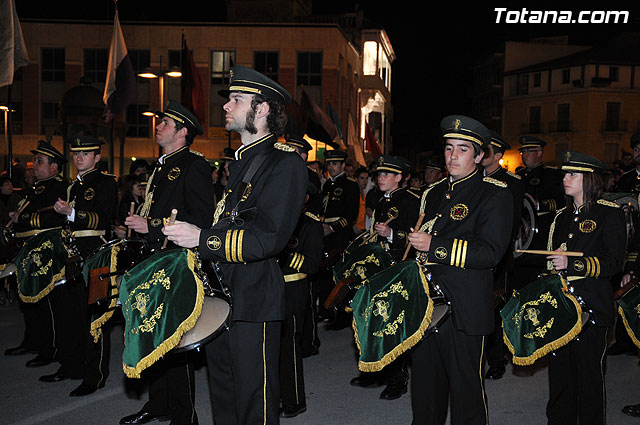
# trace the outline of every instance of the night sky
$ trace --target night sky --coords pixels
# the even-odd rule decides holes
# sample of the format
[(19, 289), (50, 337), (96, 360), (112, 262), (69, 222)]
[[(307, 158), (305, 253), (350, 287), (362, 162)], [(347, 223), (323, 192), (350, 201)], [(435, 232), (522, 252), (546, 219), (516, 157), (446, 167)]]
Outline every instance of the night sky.
[[(640, 7), (632, 8), (632, 2), (600, 2), (594, 5), (584, 2), (572, 2), (571, 7), (559, 1), (524, 2), (520, 0), (505, 2), (475, 2), (468, 6), (452, 2), (425, 2), (427, 12), (415, 10), (417, 2), (384, 2), (345, 0), (316, 0), (313, 5), (314, 13), (338, 13), (363, 8), (367, 19), (384, 27), (388, 33), (397, 57), (392, 67), (392, 87), (394, 111), (392, 130), (395, 145), (401, 150), (421, 151), (438, 146), (439, 124), (442, 117), (454, 113), (468, 113), (469, 103), (467, 92), (470, 80), (470, 66), (480, 57), (492, 52), (506, 40), (526, 40), (531, 37), (550, 35), (569, 35), (570, 43), (591, 43), (601, 41), (611, 35), (625, 31), (640, 31)], [(174, 2), (165, 7), (163, 2), (143, 0), (119, 0), (120, 21), (156, 21), (183, 22), (192, 20), (218, 22), (225, 20), (224, 0), (181, 2), (179, 9)], [(496, 7), (506, 7), (510, 10), (571, 10), (577, 13), (581, 10), (630, 10), (631, 22), (627, 24), (496, 24)], [(108, 21), (113, 19), (114, 3), (110, 0), (47, 2), (36, 7), (26, 0), (16, 0), (19, 18), (62, 19), (94, 19)], [(383, 8), (379, 4), (401, 5), (405, 7)], [(194, 7), (183, 7), (190, 4)]]

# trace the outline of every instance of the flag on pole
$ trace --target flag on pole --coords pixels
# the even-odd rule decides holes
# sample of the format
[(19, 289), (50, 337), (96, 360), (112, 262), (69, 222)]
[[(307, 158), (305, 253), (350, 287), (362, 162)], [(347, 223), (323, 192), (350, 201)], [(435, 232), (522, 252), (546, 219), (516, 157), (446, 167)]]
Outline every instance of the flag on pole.
[(343, 139), (343, 133), (342, 133), (340, 120), (337, 113), (331, 106), (328, 102), (327, 107), (327, 111), (328, 115), (331, 119), (335, 126), (337, 132), (337, 136), (339, 139)]
[(362, 144), (360, 140), (357, 136), (356, 128), (352, 118), (349, 114), (348, 117), (348, 121), (347, 142), (348, 146), (353, 148), (355, 158), (358, 163), (363, 166), (367, 165), (366, 161), (364, 157)]
[(110, 121), (114, 116), (123, 112), (126, 108), (136, 97), (136, 78), (131, 61), (129, 57), (119, 20), (117, 9), (114, 20), (113, 34), (110, 49), (106, 83), (103, 98), (106, 107), (104, 116), (106, 121)]
[(372, 153), (373, 157), (376, 158), (382, 154), (380, 147), (368, 123), (369, 122), (365, 122), (365, 149)]
[(205, 119), (205, 115), (204, 92), (201, 79), (195, 64), (191, 51), (188, 49), (186, 39), (183, 39), (181, 61), (181, 70), (182, 74), (181, 83), (181, 103), (196, 116), (200, 123), (204, 123)]
[(20, 23), (15, 6), (14, 0), (0, 0), (0, 10), (6, 11), (0, 14), (0, 87), (12, 84), (15, 72), (21, 67), (28, 65), (30, 62), (28, 56), (21, 29)]
[(336, 148), (340, 148), (340, 144), (335, 142), (334, 141), (338, 134), (337, 128), (331, 119), (307, 94), (303, 89), (302, 93), (301, 106), (308, 118), (306, 132), (311, 138), (318, 140)]

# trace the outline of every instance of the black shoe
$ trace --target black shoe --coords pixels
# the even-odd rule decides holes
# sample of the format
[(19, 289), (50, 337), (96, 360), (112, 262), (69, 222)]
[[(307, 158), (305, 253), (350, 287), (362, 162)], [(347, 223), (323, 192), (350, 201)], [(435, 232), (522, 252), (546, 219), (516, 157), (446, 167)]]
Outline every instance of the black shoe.
[(33, 368), (38, 367), (45, 366), (52, 363), (53, 359), (49, 357), (39, 354), (34, 358), (32, 359), (27, 361), (25, 365), (27, 367)]
[(313, 347), (313, 348), (307, 351), (305, 350), (303, 350), (302, 355), (303, 358), (305, 358), (317, 355), (319, 354), (319, 350), (317, 347)]
[(283, 405), (279, 410), (279, 416), (283, 418), (289, 418), (294, 417), (302, 413), (306, 412), (306, 404), (299, 404), (290, 406), (285, 406)]
[(53, 374), (41, 376), (38, 381), (45, 382), (58, 382), (69, 379), (71, 378), (65, 375), (64, 375), (58, 371)]
[(4, 355), (11, 356), (15, 356), (24, 355), (30, 353), (31, 351), (21, 345), (20, 346), (9, 348), (4, 351)]
[(350, 385), (354, 386), (365, 387), (363, 388), (372, 387), (380, 387), (381, 385), (376, 374), (369, 372), (365, 372), (367, 373), (362, 373), (356, 377), (351, 379)]
[(122, 425), (130, 425), (143, 424), (157, 419), (163, 421), (169, 420), (169, 417), (164, 415), (156, 415), (152, 413), (147, 411), (143, 409), (135, 414), (126, 416), (120, 419), (119, 424)]
[(626, 414), (627, 415), (635, 417), (640, 417), (640, 404), (635, 404), (637, 405), (629, 405), (622, 408), (622, 412)]
[(403, 382), (397, 382), (388, 384), (386, 388), (382, 392), (379, 398), (386, 400), (394, 400), (399, 398), (407, 392), (407, 381)]
[(485, 376), (486, 379), (497, 380), (502, 378), (506, 371), (506, 370), (505, 366), (501, 365), (494, 365), (490, 366)]
[(97, 387), (92, 385), (86, 384), (83, 381), (77, 388), (72, 391), (71, 391), (69, 395), (73, 397), (79, 397), (87, 395), (94, 393), (97, 389), (103, 388), (105, 384), (103, 382), (99, 385)]

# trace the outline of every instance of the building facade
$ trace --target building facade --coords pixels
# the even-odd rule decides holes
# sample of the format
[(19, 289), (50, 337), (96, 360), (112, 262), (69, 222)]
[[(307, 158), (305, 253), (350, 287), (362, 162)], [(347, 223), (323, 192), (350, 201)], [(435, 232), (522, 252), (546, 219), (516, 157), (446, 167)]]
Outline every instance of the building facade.
[[(391, 150), (390, 65), (394, 58), (390, 42), (383, 29), (364, 30), (356, 45), (336, 23), (241, 23), (199, 24), (129, 23), (121, 21), (125, 41), (136, 73), (149, 69), (161, 75), (167, 70), (180, 66), (182, 37), (186, 40), (191, 51), (203, 86), (205, 102), (204, 136), (197, 138), (193, 148), (212, 160), (220, 157), (224, 147), (239, 148), (240, 140), (224, 130), (224, 113), (221, 106), (227, 101), (217, 93), (228, 86), (230, 67), (236, 64), (250, 66), (280, 82), (300, 104), (304, 93), (324, 111), (331, 111), (341, 136), (334, 144), (348, 148), (354, 158), (367, 156), (362, 150), (363, 122), (370, 122), (384, 150)], [(113, 28), (113, 22), (73, 22), (24, 20), (22, 29), (31, 64), (20, 69), (11, 88), (13, 155), (27, 161), (38, 139), (48, 139), (59, 148), (64, 148), (59, 128), (66, 112), (60, 100), (71, 91), (82, 85), (90, 100), (83, 99), (85, 109), (100, 109), (99, 98), (104, 89), (109, 50)], [(112, 127), (103, 123), (97, 124), (98, 137), (111, 132), (114, 141), (103, 153), (111, 171), (117, 174), (126, 173), (132, 158), (143, 158), (150, 162), (158, 156), (158, 149), (154, 142), (153, 118), (142, 114), (163, 109), (163, 103), (171, 99), (180, 100), (180, 78), (151, 79), (137, 78), (137, 97)], [(0, 104), (7, 98), (7, 86), (0, 90)], [(321, 154), (324, 143), (315, 143)]]
[[(629, 140), (631, 135), (640, 130), (640, 56), (637, 52), (640, 47), (640, 34), (629, 33), (619, 35), (598, 45), (569, 45), (567, 38), (542, 39), (531, 42), (506, 42), (502, 51), (476, 66), (479, 76), (485, 73), (492, 81), (485, 81), (501, 88), (501, 98), (496, 98), (494, 91), (487, 90), (483, 96), (479, 95), (474, 99), (474, 110), (494, 111), (493, 106), (498, 102), (502, 103), (501, 114), (497, 118), (492, 112), (480, 116), (484, 123), (501, 133), (512, 146), (517, 149), (519, 136), (527, 134), (540, 137), (549, 143), (544, 155), (545, 163), (559, 164), (562, 152), (566, 150), (582, 151), (601, 159), (611, 166), (620, 159), (624, 150), (629, 151)], [(509, 168), (513, 170), (522, 163), (515, 149), (505, 155)], [(503, 81), (496, 80), (503, 62)], [(490, 97), (495, 100), (484, 106)]]

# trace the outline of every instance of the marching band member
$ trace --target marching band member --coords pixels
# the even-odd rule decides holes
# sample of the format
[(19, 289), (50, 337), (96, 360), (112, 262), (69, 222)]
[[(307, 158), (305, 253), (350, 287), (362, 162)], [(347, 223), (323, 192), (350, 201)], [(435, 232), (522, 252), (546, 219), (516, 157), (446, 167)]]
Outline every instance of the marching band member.
[[(53, 374), (41, 376), (39, 381), (48, 382), (56, 382), (68, 379), (79, 378), (83, 379), (82, 383), (69, 394), (72, 396), (82, 396), (90, 394), (103, 387), (109, 372), (109, 364), (110, 340), (109, 335), (101, 334), (95, 343), (90, 333), (90, 314), (87, 308), (87, 287), (79, 273), (52, 292), (53, 310), (57, 320), (56, 333), (60, 339), (60, 368)], [(100, 148), (103, 142), (90, 136), (77, 136), (71, 142), (70, 149), (73, 155), (73, 161), (77, 171), (77, 176), (67, 191), (66, 201), (60, 198), (54, 203), (54, 211), (66, 218), (76, 248), (81, 258), (86, 258), (108, 238), (111, 227), (111, 219), (117, 200), (117, 185), (113, 176), (107, 175), (98, 170), (97, 165), (100, 160)]]
[[(284, 251), (279, 257), (279, 263), (283, 273), (285, 282), (285, 303), (286, 313), (282, 328), (280, 351), (280, 396), (281, 402), (280, 417), (294, 417), (306, 411), (306, 402), (303, 366), (303, 349), (302, 344), (306, 321), (312, 319), (312, 315), (308, 314), (311, 310), (310, 283), (308, 277), (318, 271), (322, 256), (322, 248), (323, 230), (320, 221), (318, 203), (310, 203), (311, 197), (316, 196), (319, 190), (319, 179), (313, 179), (308, 180), (305, 202), (296, 227)], [(308, 169), (309, 176), (316, 174)], [(287, 144), (292, 143), (287, 137)]]
[(628, 192), (636, 194), (640, 193), (640, 133), (634, 133), (630, 139), (630, 147), (632, 151), (633, 162), (634, 166), (619, 178), (617, 192)]
[(489, 131), (480, 123), (465, 116), (448, 116), (440, 122), (444, 141), (445, 162), (449, 177), (439, 181), (424, 192), (421, 202), (425, 223), (408, 236), (410, 244), (421, 253), (419, 258), (429, 264), (434, 281), (438, 282), (451, 304), (452, 314), (435, 333), (428, 336), (416, 345), (411, 353), (412, 363), (411, 389), (413, 425), (444, 424), (450, 405), (452, 425), (489, 423), (482, 371), (485, 337), (493, 331), (495, 322), (493, 308), (493, 268), (498, 264), (509, 244), (513, 206), (511, 196), (504, 183), (483, 175), (477, 167), (483, 157), (483, 149), (490, 140)]
[[(371, 227), (370, 234), (377, 233), (369, 242), (381, 242), (386, 246), (392, 257), (396, 262), (400, 262), (408, 243), (407, 236), (409, 229), (417, 222), (419, 206), (419, 196), (405, 188), (400, 187), (403, 177), (410, 171), (410, 165), (404, 158), (387, 155), (382, 155), (376, 159), (378, 186), (383, 193), (374, 212), (374, 219)], [(364, 372), (350, 381), (350, 385), (365, 387), (378, 385), (378, 381), (382, 380), (387, 385), (380, 395), (380, 399), (393, 400), (398, 398), (407, 391), (408, 374), (406, 370), (405, 356), (402, 356), (386, 366), (380, 373), (370, 372)]]
[(213, 227), (199, 227), (179, 221), (162, 229), (170, 240), (183, 247), (198, 247), (202, 258), (218, 262), (222, 272), (223, 284), (229, 287), (233, 303), (231, 325), (206, 346), (214, 422), (218, 424), (276, 424), (279, 420), (279, 352), (282, 321), (285, 315), (284, 280), (276, 259), (286, 245), (297, 223), (290, 215), (298, 216), (303, 204), (308, 178), (304, 163), (291, 147), (276, 141), (284, 130), (286, 116), (283, 108), (292, 98), (283, 87), (255, 70), (239, 65), (232, 67), (229, 89), (219, 92), (230, 99), (223, 107), (226, 113), (226, 130), (239, 133), (243, 146), (236, 151), (236, 160), (229, 164), (230, 178), (223, 196), (216, 209)]
[[(523, 185), (521, 177), (500, 166), (500, 161), (505, 151), (512, 147), (498, 134), (491, 131), (491, 137), (481, 164), (484, 170), (484, 175), (506, 183), (513, 200), (513, 213), (512, 228), (510, 244), (494, 273), (494, 291), (503, 291), (506, 295), (513, 287), (514, 259), (513, 255), (514, 243), (518, 235), (523, 205)], [(501, 319), (498, 308), (496, 308), (496, 330), (488, 337), (486, 355), (489, 368), (484, 376), (488, 379), (498, 380), (505, 374), (507, 361), (505, 355), (502, 332)]]
[[(517, 171), (523, 182), (525, 195), (532, 203), (537, 214), (536, 223), (538, 231), (534, 233), (529, 249), (543, 249), (546, 245), (546, 237), (555, 211), (563, 205), (564, 199), (561, 187), (562, 176), (559, 170), (545, 165), (542, 160), (546, 141), (534, 136), (521, 136), (519, 151), (525, 167)], [(540, 269), (544, 269), (544, 259), (539, 256), (528, 254), (523, 254), (514, 262), (518, 272), (519, 281), (516, 288), (522, 287), (536, 279)]]
[(559, 251), (578, 251), (583, 253), (582, 257), (569, 257), (562, 255), (547, 256), (549, 269), (564, 273), (575, 289), (574, 294), (581, 297), (593, 313), (594, 324), (587, 324), (578, 337), (549, 357), (549, 399), (546, 411), (549, 424), (606, 424), (606, 403), (603, 361), (607, 346), (607, 328), (613, 325), (615, 314), (610, 278), (622, 270), (626, 236), (626, 227), (623, 212), (616, 203), (599, 199), (604, 185), (600, 173), (608, 168), (604, 163), (586, 154), (570, 151), (563, 154), (562, 169), (564, 173), (563, 186), (567, 201), (566, 206), (557, 212), (550, 228), (547, 249)]
[[(65, 221), (64, 217), (57, 214), (50, 208), (59, 198), (65, 197), (68, 184), (61, 176), (62, 166), (67, 162), (63, 155), (47, 141), (39, 140), (36, 149), (30, 151), (34, 156), (33, 174), (36, 179), (33, 190), (19, 206), (29, 202), (20, 214), (15, 211), (10, 214), (16, 236), (26, 238), (41, 230), (61, 226)], [(25, 324), (25, 332), (23, 341), (19, 346), (7, 349), (4, 355), (19, 355), (34, 351), (37, 352), (37, 356), (26, 363), (26, 367), (38, 367), (47, 365), (54, 361), (57, 351), (54, 335), (54, 318), (52, 313), (50, 296), (35, 303), (21, 303)], [(48, 207), (49, 209), (39, 211)]]
[[(345, 173), (347, 153), (339, 150), (331, 150), (324, 153), (326, 163), (330, 179), (324, 182), (322, 189), (322, 206), (321, 215), (323, 220), (324, 238), (324, 248), (329, 258), (337, 258), (355, 236), (353, 228), (357, 220), (359, 209), (359, 185)], [(329, 294), (332, 288), (333, 280), (330, 270), (323, 270), (318, 277), (320, 305), (320, 315), (327, 317), (331, 312), (323, 312), (322, 304)], [(329, 325), (331, 329), (340, 329), (348, 326), (350, 322), (345, 312), (339, 309), (332, 319), (333, 323)]]
[[(213, 216), (214, 189), (209, 165), (202, 155), (189, 149), (196, 136), (203, 133), (202, 127), (192, 112), (176, 101), (169, 101), (164, 111), (158, 114), (160, 121), (156, 127), (156, 140), (164, 152), (153, 171), (148, 183), (144, 203), (139, 213), (126, 218), (125, 225), (144, 237), (149, 247), (154, 250), (160, 249), (165, 238), (162, 232), (163, 223), (171, 214), (172, 209), (178, 210), (177, 219), (199, 226), (208, 226)], [(195, 408), (194, 379), (194, 367), (187, 353), (157, 363), (147, 371), (145, 377), (149, 383), (149, 401), (136, 413), (122, 418), (119, 424), (142, 424), (161, 417), (170, 417), (173, 425), (198, 424)]]

